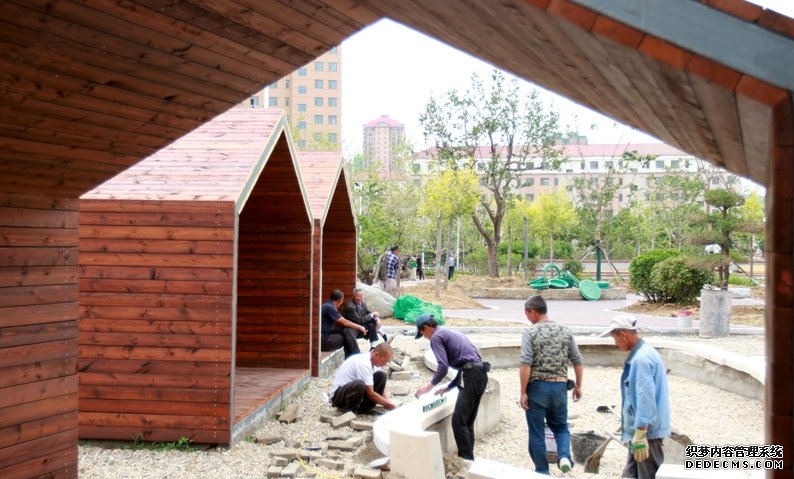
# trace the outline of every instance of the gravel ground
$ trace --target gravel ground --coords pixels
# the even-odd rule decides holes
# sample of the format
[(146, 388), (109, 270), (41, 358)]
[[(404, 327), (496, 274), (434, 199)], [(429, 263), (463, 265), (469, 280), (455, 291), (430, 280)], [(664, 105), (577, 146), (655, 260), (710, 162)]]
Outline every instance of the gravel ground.
[[(339, 415), (337, 411), (320, 400), (323, 390), (330, 384), (330, 379), (313, 378), (303, 392), (293, 400), (300, 408), (299, 421), (286, 425), (271, 419), (256, 435), (277, 434), (285, 439), (270, 446), (245, 440), (231, 448), (211, 448), (191, 451), (131, 449), (129, 444), (106, 444), (84, 441), (79, 447), (79, 471), (81, 479), (108, 478), (161, 478), (165, 479), (198, 478), (264, 478), (272, 460), (269, 452), (303, 442), (304, 447), (311, 449), (322, 448), (328, 435), (340, 432), (363, 439), (363, 445), (352, 452), (339, 453), (337, 458), (346, 465), (344, 470), (314, 469), (318, 477), (351, 477), (353, 468), (380, 456), (371, 441), (371, 432), (357, 432), (345, 427), (334, 431), (329, 424), (319, 422), (320, 415)], [(699, 444), (763, 444), (763, 403), (676, 376), (669, 376), (673, 427)], [(527, 452), (527, 429), (523, 412), (516, 403), (518, 396), (518, 375), (516, 369), (492, 370), (490, 376), (501, 383), (502, 421), (496, 429), (476, 442), (475, 451), (476, 456), (505, 462), (520, 467), (533, 468)], [(596, 412), (597, 405), (620, 405), (618, 385), (620, 370), (615, 368), (585, 367), (583, 399), (570, 405), (572, 432), (594, 431), (599, 434), (617, 429), (620, 420), (613, 414)], [(421, 357), (428, 344), (425, 340), (414, 341), (410, 336), (399, 336), (393, 344), (398, 351), (410, 357), (407, 369), (420, 372), (420, 378), (404, 382), (412, 392), (428, 380), (432, 374), (422, 365)], [(745, 336), (706, 341), (706, 343), (751, 356), (762, 355), (764, 351), (763, 337)], [(625, 458), (625, 449), (613, 441), (607, 448), (601, 463), (601, 473), (606, 477), (619, 477)], [(406, 402), (413, 398), (409, 395), (394, 397), (399, 402)], [(377, 415), (363, 415), (358, 419), (374, 421)], [(561, 475), (556, 468), (552, 466), (552, 475)], [(582, 471), (581, 465), (573, 471)], [(323, 455), (331, 454), (322, 450)]]

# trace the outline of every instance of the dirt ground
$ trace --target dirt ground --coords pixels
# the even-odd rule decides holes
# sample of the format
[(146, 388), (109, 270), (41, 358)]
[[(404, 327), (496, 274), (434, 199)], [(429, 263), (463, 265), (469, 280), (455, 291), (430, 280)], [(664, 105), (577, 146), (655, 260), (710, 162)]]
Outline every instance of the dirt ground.
[[(435, 299), (435, 282), (431, 279), (417, 285), (402, 288), (403, 294), (411, 294), (425, 301), (441, 305), (445, 309), (479, 309), (485, 307), (468, 296), (467, 292), (475, 290), (482, 290), (484, 286), (493, 287), (522, 287), (527, 285), (522, 276), (492, 278), (481, 276), (460, 275), (453, 278), (448, 287), (448, 291), (442, 291), (439, 299)], [(685, 308), (692, 310), (692, 319), (699, 320), (699, 307), (676, 304), (656, 304), (640, 302), (623, 309), (621, 311), (662, 316), (675, 317), (678, 311)], [(731, 324), (764, 327), (764, 306), (734, 306), (731, 311)], [(449, 325), (468, 327), (485, 325), (490, 326), (515, 326), (515, 323), (488, 321), (486, 325), (482, 320), (456, 318), (446, 318)], [(751, 297), (758, 299), (763, 299), (765, 294), (764, 286), (757, 286), (751, 289)], [(386, 325), (403, 325), (403, 321), (391, 319), (386, 321)]]
[[(457, 282), (453, 277), (453, 281), (448, 284), (447, 292), (441, 289), (439, 298), (435, 298), (435, 282), (431, 279), (416, 285), (402, 287), (401, 293), (415, 296), (424, 301), (441, 305), (442, 309), (486, 309), (483, 305), (468, 296), (466, 292), (461, 286), (469, 286), (468, 281)], [(508, 326), (516, 326), (516, 323), (464, 318), (444, 317), (446, 325), (462, 327), (470, 327), (485, 326), (489, 327)], [(401, 320), (390, 318), (382, 321), (385, 326), (402, 326), (406, 324)]]
[(446, 290), (441, 289), (439, 298), (435, 298), (435, 283), (432, 279), (415, 285), (402, 287), (401, 293), (415, 296), (425, 301), (436, 304), (440, 304), (443, 309), (484, 309), (483, 305), (468, 296), (464, 289), (455, 281), (450, 282)]
[[(736, 325), (755, 326), (764, 327), (764, 306), (735, 306), (731, 308), (731, 314), (730, 323)], [(640, 302), (619, 310), (624, 312), (637, 313), (659, 316), (663, 316), (676, 317), (676, 313), (685, 307), (678, 304), (656, 304)], [(692, 320), (699, 320), (699, 314), (700, 308), (696, 306), (691, 306), (686, 308), (692, 310)]]

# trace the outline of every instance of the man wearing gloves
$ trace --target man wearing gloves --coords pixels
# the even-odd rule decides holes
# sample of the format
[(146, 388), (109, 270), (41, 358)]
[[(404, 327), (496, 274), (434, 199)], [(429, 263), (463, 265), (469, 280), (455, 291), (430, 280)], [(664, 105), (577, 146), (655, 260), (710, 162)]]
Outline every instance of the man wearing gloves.
[(630, 315), (618, 315), (611, 322), (607, 330), (601, 336), (611, 336), (619, 349), (629, 352), (621, 378), (621, 388), (622, 406), (621, 410), (622, 440), (630, 443), (627, 463), (623, 472), (623, 477), (646, 479), (656, 477), (656, 473), (664, 460), (663, 439), (671, 433), (670, 420), (669, 394), (665, 367), (658, 352), (639, 337), (636, 325), (636, 319)]

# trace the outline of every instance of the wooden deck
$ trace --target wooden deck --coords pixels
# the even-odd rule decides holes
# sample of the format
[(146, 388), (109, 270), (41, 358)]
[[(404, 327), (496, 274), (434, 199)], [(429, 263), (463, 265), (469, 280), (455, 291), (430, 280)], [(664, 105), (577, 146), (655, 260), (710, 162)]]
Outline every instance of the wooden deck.
[(287, 388), (309, 374), (307, 369), (257, 368), (243, 368), (239, 367), (235, 369), (234, 388), (234, 424), (236, 425), (245, 418), (255, 415), (254, 413), (271, 401), (277, 398)]

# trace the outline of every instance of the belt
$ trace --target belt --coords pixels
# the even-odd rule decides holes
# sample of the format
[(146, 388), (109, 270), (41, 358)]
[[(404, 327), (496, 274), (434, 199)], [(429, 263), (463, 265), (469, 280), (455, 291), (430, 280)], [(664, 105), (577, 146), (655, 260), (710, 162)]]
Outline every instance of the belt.
[(551, 377), (537, 378), (533, 378), (532, 381), (556, 382), (567, 382), (568, 378), (563, 376), (558, 376), (560, 377)]
[(476, 367), (477, 368), (483, 368), (484, 366), (483, 362), (477, 361), (471, 361), (463, 364), (460, 368), (461, 369), (471, 369)]

